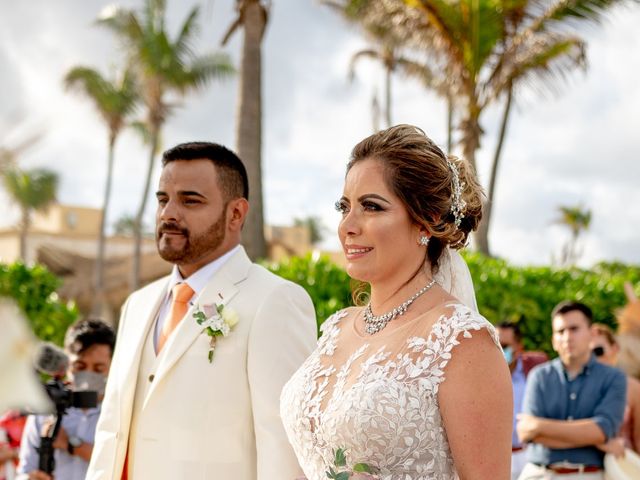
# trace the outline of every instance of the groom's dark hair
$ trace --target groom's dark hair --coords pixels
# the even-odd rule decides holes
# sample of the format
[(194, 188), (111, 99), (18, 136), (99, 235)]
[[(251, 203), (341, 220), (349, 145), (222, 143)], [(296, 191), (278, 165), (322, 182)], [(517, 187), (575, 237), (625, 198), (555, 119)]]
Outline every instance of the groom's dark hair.
[(182, 143), (164, 152), (162, 158), (162, 167), (173, 161), (184, 160), (199, 160), (206, 159), (211, 161), (215, 166), (217, 171), (221, 189), (227, 200), (238, 198), (244, 198), (248, 200), (249, 196), (249, 191), (248, 178), (245, 166), (237, 155), (232, 151), (222, 145), (216, 143), (215, 142), (192, 142)]

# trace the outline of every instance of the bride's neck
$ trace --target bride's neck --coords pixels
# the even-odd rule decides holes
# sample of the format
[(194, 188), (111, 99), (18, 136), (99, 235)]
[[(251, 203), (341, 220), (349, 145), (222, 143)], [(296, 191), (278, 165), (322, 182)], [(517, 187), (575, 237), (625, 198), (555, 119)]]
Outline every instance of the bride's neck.
[(428, 283), (433, 278), (424, 271), (420, 271), (409, 280), (371, 284), (371, 295), (370, 300), (372, 308), (375, 314), (381, 314), (403, 303)]

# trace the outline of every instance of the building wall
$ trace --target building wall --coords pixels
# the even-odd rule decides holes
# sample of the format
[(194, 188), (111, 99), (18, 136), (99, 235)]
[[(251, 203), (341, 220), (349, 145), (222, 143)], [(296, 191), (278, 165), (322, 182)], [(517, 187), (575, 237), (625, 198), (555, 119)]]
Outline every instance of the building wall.
[[(27, 242), (27, 263), (34, 262), (39, 248), (47, 245), (72, 252), (88, 258), (95, 258), (97, 254), (97, 236), (92, 236), (68, 234), (57, 234), (38, 231), (28, 233)], [(19, 259), (19, 232), (15, 230), (0, 231), (0, 261), (4, 263), (11, 263)], [(129, 237), (120, 236), (107, 238), (105, 257), (121, 257), (133, 254), (133, 239)], [(155, 239), (144, 238), (142, 246), (142, 253), (156, 252)]]
[(34, 213), (32, 224), (32, 230), (59, 234), (64, 235), (76, 235), (97, 236), (100, 230), (101, 214), (101, 209), (56, 204), (50, 207), (46, 213)]
[(19, 235), (12, 232), (10, 235), (0, 234), (0, 263), (11, 263), (19, 258), (19, 252), (20, 246)]

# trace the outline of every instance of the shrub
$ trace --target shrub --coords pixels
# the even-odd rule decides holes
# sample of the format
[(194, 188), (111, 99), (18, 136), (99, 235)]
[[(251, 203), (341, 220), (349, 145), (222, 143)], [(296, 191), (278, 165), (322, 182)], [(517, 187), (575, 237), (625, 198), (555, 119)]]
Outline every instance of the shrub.
[(309, 293), (315, 306), (318, 329), (325, 319), (336, 311), (351, 305), (351, 296), (350, 279), (344, 270), (336, 265), (326, 256), (315, 256), (310, 253), (303, 257), (292, 257), (278, 263), (271, 263), (266, 265), (271, 271), (302, 286)]
[[(635, 285), (640, 284), (640, 267), (614, 263), (600, 263), (590, 270), (574, 268), (562, 269), (545, 266), (535, 266), (521, 267), (510, 265), (504, 260), (485, 257), (477, 253), (468, 252), (464, 254), (473, 278), (480, 312), (490, 321), (495, 324), (505, 320), (517, 322), (523, 332), (525, 347), (532, 350), (543, 350), (552, 356), (550, 313), (555, 305), (563, 300), (575, 300), (583, 302), (592, 308), (595, 321), (616, 327), (615, 311), (626, 303), (623, 288), (624, 281), (629, 281)], [(318, 326), (333, 312), (352, 304), (351, 297), (350, 279), (344, 270), (334, 264), (325, 256), (315, 257), (310, 254), (304, 257), (294, 257), (279, 263), (268, 264), (271, 271), (304, 287), (310, 295), (316, 308)]]
[(591, 271), (577, 268), (561, 269), (546, 266), (536, 267), (521, 267), (511, 266), (504, 260), (487, 258), (477, 253), (466, 253), (465, 256), (473, 278), (480, 312), (493, 323), (508, 320), (517, 322), (523, 332), (525, 347), (529, 349), (540, 349), (552, 355), (550, 313), (556, 304), (564, 300), (573, 300), (585, 303), (594, 311), (594, 321), (606, 324), (616, 329), (615, 311), (626, 303), (623, 287), (625, 280), (636, 284), (640, 282), (640, 267), (623, 265), (618, 263), (599, 263)]
[(11, 264), (0, 264), (0, 295), (14, 299), (25, 314), (35, 335), (42, 340), (50, 341), (62, 346), (66, 329), (74, 322), (78, 315), (78, 311), (75, 305), (62, 303), (55, 292), (61, 282), (42, 265), (26, 266), (20, 262)]

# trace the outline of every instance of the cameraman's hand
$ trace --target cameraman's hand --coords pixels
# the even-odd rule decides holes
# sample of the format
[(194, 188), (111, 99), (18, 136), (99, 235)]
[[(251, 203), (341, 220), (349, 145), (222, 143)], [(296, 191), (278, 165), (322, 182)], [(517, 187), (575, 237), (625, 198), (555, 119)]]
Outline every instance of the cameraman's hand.
[[(68, 448), (68, 436), (64, 428), (60, 427), (57, 435), (52, 444), (54, 449), (60, 449), (66, 451)], [(42, 427), (41, 434), (43, 436), (50, 436), (51, 430), (54, 426), (54, 422), (49, 420), (44, 422)]]
[(68, 440), (68, 436), (64, 428), (60, 427), (57, 435), (53, 442), (53, 448), (62, 450), (67, 451), (69, 445)]
[(53, 477), (42, 471), (38, 470), (35, 470), (28, 473), (28, 479), (31, 480), (53, 480)]

